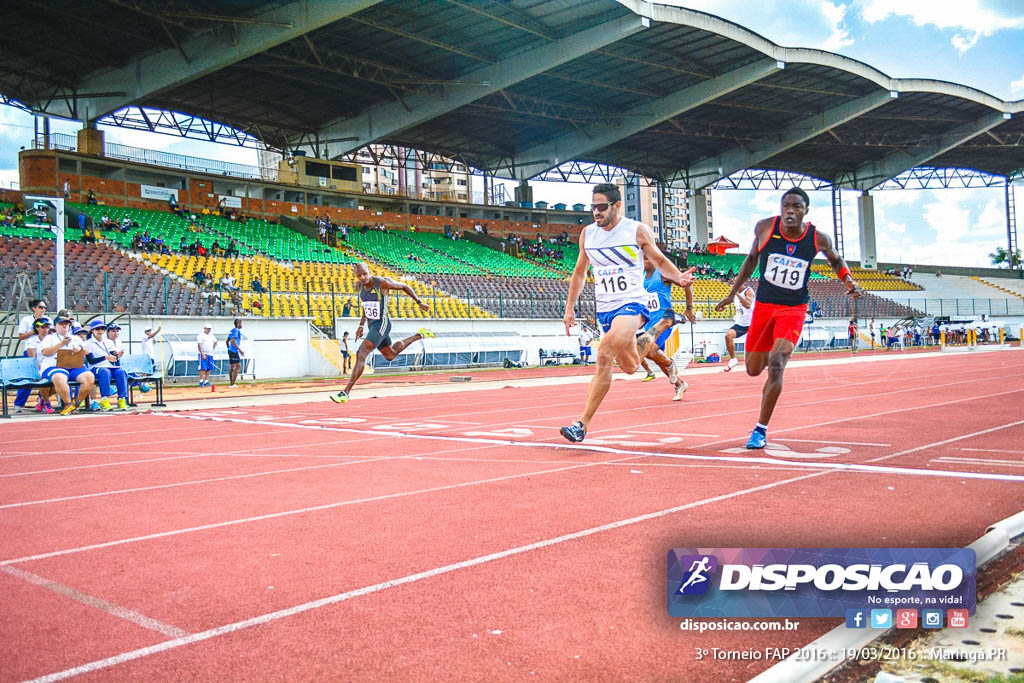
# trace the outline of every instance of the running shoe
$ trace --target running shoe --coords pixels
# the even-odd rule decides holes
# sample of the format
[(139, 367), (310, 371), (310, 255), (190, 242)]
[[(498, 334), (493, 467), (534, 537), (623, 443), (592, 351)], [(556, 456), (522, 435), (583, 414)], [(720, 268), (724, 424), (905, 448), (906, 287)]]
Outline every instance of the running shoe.
[[(35, 412), (43, 412), (44, 410), (42, 401), (38, 401), (35, 407)], [(16, 413), (28, 410), (26, 406), (20, 406), (14, 405), (14, 412)]]
[(679, 380), (677, 372), (677, 367), (676, 363), (673, 358), (670, 362), (670, 366), (668, 375), (669, 383), (676, 386)]
[(76, 406), (73, 402), (68, 404), (61, 410), (60, 415), (65, 416), (69, 415), (76, 410)]
[(431, 330), (427, 328), (423, 327), (418, 330), (418, 334), (419, 334), (424, 338), (435, 338), (436, 334)]
[(47, 414), (53, 414), (54, 410), (52, 406), (47, 402), (42, 404), (42, 411)]
[(127, 410), (128, 406), (127, 405), (126, 399), (122, 398), (118, 398), (117, 405), (117, 410)]
[(346, 403), (349, 399), (348, 394), (344, 391), (340, 391), (336, 394), (331, 394), (330, 399), (336, 403)]
[(560, 429), (561, 435), (571, 442), (581, 442), (585, 439), (586, 429), (581, 421), (577, 421), (571, 425)]
[(732, 370), (738, 363), (738, 359), (733, 358), (728, 361), (726, 366), (722, 372), (728, 372)]
[(676, 385), (675, 389), (675, 393), (673, 401), (681, 401), (683, 395), (688, 389), (688, 384), (683, 380), (679, 380), (679, 384)]
[(746, 449), (763, 449), (766, 445), (766, 433), (762, 432), (757, 429), (753, 430), (749, 439), (746, 445)]
[(99, 402), (99, 407), (106, 411), (111, 411), (112, 407), (109, 398), (103, 397)]
[(645, 378), (643, 378), (642, 382), (648, 382), (653, 380), (657, 377), (652, 373), (648, 373)]

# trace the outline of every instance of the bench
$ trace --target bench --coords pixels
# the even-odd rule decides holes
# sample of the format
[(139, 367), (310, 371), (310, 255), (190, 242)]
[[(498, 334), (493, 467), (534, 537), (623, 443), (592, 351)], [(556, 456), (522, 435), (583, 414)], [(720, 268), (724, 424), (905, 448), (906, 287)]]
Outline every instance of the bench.
[(149, 383), (153, 385), (156, 392), (156, 400), (152, 405), (156, 407), (166, 407), (163, 398), (163, 379), (162, 374), (157, 374), (154, 361), (148, 354), (133, 354), (122, 357), (120, 365), (127, 375), (129, 392), (128, 405), (132, 407), (136, 406), (134, 399), (134, 388), (143, 383)]
[[(8, 390), (27, 388), (31, 389), (51, 387), (53, 382), (41, 378), (34, 358), (18, 357), (0, 359), (0, 394), (2, 394), (2, 412), (0, 418), (10, 418)], [(134, 406), (132, 389), (143, 382), (153, 383), (157, 392), (154, 406), (163, 407), (163, 385), (161, 376), (156, 375), (153, 361), (147, 354), (134, 354), (122, 358), (121, 368), (128, 374), (129, 404)], [(69, 383), (73, 388), (77, 383), (73, 381)]]
[[(52, 382), (41, 378), (35, 359), (28, 357), (18, 357), (0, 359), (0, 393), (2, 393), (2, 412), (0, 418), (11, 418), (8, 403), (8, 390), (12, 388), (17, 389), (27, 388), (31, 389), (48, 387), (52, 386)], [(78, 383), (68, 382), (73, 386)]]

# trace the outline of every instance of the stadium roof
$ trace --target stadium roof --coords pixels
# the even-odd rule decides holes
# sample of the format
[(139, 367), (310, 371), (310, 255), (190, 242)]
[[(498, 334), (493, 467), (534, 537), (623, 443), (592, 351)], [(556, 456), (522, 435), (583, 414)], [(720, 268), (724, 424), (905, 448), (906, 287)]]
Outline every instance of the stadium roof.
[(1019, 176), (1024, 168), (1024, 101), (1007, 102), (967, 86), (934, 80), (894, 79), (861, 62), (819, 50), (781, 47), (733, 23), (703, 13), (636, 0), (358, 0), (272, 2), (258, 6), (236, 0), (78, 0), (22, 3), (9, 16), (0, 52), (6, 67), (0, 75), (2, 96), (51, 115), (94, 120), (131, 106), (148, 126), (147, 109), (176, 111), (226, 124), (279, 149), (303, 147), (336, 158), (371, 143), (399, 145), (445, 155), (502, 177), (530, 178), (571, 160), (613, 165), (654, 179), (699, 188), (746, 168), (776, 169), (816, 177), (848, 188), (869, 189), (912, 167), (965, 168), (1000, 176)]

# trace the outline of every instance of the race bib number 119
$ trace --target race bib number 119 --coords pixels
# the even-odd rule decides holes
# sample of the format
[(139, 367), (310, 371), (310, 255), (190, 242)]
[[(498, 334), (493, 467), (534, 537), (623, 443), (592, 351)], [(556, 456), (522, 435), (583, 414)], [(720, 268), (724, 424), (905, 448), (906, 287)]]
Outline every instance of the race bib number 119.
[(767, 260), (764, 276), (767, 281), (774, 285), (785, 289), (796, 290), (802, 288), (805, 278), (805, 274), (809, 266), (809, 262), (802, 259), (786, 256), (782, 254), (770, 254)]

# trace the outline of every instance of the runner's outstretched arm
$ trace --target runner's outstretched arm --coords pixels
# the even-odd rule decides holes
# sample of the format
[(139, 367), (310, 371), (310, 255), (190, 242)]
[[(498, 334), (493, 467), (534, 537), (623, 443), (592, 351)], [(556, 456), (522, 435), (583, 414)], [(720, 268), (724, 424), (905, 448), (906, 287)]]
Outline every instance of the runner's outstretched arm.
[(749, 253), (744, 261), (728, 295), (714, 307), (718, 311), (722, 311), (733, 301), (736, 295), (753, 274), (757, 267), (761, 245), (764, 240), (764, 229), (771, 230), (772, 219), (764, 219), (759, 221), (755, 229), (755, 239)]

